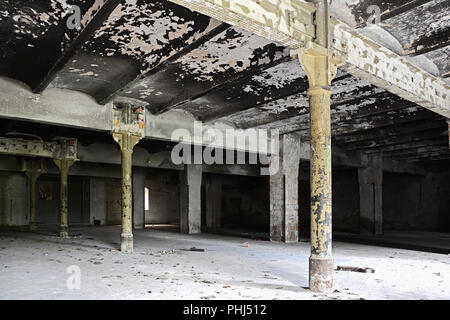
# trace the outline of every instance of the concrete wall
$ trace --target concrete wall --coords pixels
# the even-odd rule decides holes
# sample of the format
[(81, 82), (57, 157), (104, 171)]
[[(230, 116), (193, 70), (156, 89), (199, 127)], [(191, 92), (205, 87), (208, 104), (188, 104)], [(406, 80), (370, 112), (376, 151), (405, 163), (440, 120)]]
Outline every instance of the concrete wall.
[(105, 179), (99, 178), (91, 178), (90, 181), (90, 223), (93, 224), (95, 220), (100, 220), (101, 225), (106, 224), (106, 192), (105, 187), (106, 189)]
[[(38, 224), (57, 224), (59, 215), (59, 180), (57, 176), (49, 175), (41, 175), (37, 182), (37, 189), (36, 212), (36, 220)], [(68, 219), (70, 219), (71, 208), (69, 207)], [(70, 186), (69, 188), (69, 194), (70, 192)]]
[[(333, 193), (332, 198), (333, 202), (332, 207), (333, 230), (354, 233), (359, 233), (359, 190), (357, 169), (351, 168), (347, 169), (337, 169), (333, 170), (332, 183), (332, 189)], [(299, 184), (299, 231), (300, 237), (310, 236), (310, 181), (305, 179), (303, 174)]]
[(360, 221), (360, 214), (359, 191), (358, 174), (357, 169), (341, 169), (339, 170), (334, 170), (333, 175), (333, 183), (332, 187), (333, 193), (333, 204), (332, 208), (333, 212), (333, 230), (354, 233), (359, 233)]
[(404, 174), (384, 173), (383, 198), (384, 226), (385, 230), (416, 230), (437, 231), (450, 232), (450, 171), (437, 174), (430, 174), (424, 177)]
[(29, 221), (29, 188), (28, 179), (23, 173), (5, 172), (0, 172), (0, 225), (5, 226), (13, 226), (28, 225)]
[(106, 195), (105, 200), (106, 200), (105, 204), (106, 208), (106, 225), (120, 225), (122, 222), (122, 205), (121, 188), (121, 184), (120, 179), (115, 179), (113, 180), (107, 180), (105, 184), (105, 189)]
[(235, 183), (231, 184), (231, 180), (227, 179), (222, 182), (222, 226), (230, 228), (254, 230), (260, 232), (269, 232), (269, 181), (268, 177), (258, 178), (235, 177)]
[(179, 179), (177, 171), (149, 169), (147, 174), (147, 178), (145, 184), (149, 190), (150, 206), (149, 210), (145, 210), (145, 224), (159, 224), (176, 223), (180, 221), (179, 192)]
[[(29, 206), (29, 183), (28, 179), (24, 173), (14, 172), (0, 172), (0, 224), (10, 226), (20, 226), (29, 224), (29, 215), (30, 211)], [(36, 207), (36, 222), (39, 224), (57, 224), (59, 220), (59, 177), (55, 175), (41, 175), (37, 182)], [(85, 178), (73, 177), (69, 177), (69, 185), (68, 214), (69, 224), (74, 223), (89, 223), (90, 217), (89, 195), (90, 191)]]

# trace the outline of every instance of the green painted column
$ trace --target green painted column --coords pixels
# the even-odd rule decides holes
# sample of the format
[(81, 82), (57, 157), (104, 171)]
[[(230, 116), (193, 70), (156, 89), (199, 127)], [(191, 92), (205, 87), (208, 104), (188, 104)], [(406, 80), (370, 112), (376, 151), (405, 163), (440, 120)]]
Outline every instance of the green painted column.
[(73, 164), (75, 160), (65, 159), (54, 159), (55, 164), (57, 165), (60, 171), (60, 206), (59, 229), (59, 236), (64, 238), (68, 237), (68, 172), (70, 168)]
[(113, 133), (113, 137), (119, 145), (121, 150), (122, 170), (122, 181), (121, 185), (122, 203), (122, 220), (121, 243), (121, 251), (124, 253), (132, 253), (133, 251), (132, 215), (132, 155), (134, 146), (139, 142), (142, 137), (133, 134), (130, 132), (122, 131)]

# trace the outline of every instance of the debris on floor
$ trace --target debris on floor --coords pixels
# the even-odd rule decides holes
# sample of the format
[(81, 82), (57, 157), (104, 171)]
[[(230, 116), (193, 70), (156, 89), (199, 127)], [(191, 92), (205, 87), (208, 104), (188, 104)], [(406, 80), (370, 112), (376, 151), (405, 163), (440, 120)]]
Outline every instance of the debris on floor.
[(338, 266), (337, 269), (337, 271), (346, 271), (364, 273), (373, 273), (376, 271), (372, 268), (364, 268), (349, 266)]
[(206, 250), (204, 249), (193, 247), (189, 248), (191, 249), (181, 249), (179, 250), (188, 251), (199, 252), (203, 252)]

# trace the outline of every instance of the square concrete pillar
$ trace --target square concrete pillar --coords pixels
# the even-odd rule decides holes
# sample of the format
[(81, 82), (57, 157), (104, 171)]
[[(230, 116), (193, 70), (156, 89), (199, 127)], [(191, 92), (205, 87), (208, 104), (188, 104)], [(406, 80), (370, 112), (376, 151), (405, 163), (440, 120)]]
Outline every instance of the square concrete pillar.
[(368, 156), (368, 166), (365, 168), (359, 168), (358, 172), (360, 199), (360, 234), (376, 234), (378, 235), (383, 234), (383, 215), (382, 208), (383, 204), (382, 197), (383, 171), (383, 159), (382, 154), (372, 154)]
[(183, 233), (192, 234), (201, 233), (201, 192), (202, 170), (202, 165), (190, 164), (186, 164), (184, 170), (180, 174), (180, 231)]
[(133, 229), (145, 229), (145, 188), (146, 172), (147, 174), (146, 168), (142, 167), (133, 167), (133, 188), (132, 186), (133, 193)]
[(299, 177), (300, 151), (301, 145), (299, 136), (295, 134), (285, 134), (280, 139), (279, 154), (271, 156), (270, 164), (273, 175), (270, 176), (270, 239), (273, 241), (298, 242), (299, 235), (298, 234), (298, 189)]
[(221, 182), (218, 177), (210, 176), (209, 182), (206, 185), (206, 221), (207, 227), (214, 228), (221, 227), (221, 220), (222, 216), (221, 211), (221, 205), (222, 187)]

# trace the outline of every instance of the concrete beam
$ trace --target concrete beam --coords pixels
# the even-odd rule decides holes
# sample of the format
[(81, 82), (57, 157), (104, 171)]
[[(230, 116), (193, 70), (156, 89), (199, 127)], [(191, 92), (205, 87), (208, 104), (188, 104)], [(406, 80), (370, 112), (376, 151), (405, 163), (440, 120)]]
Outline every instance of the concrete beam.
[(0, 154), (5, 154), (26, 156), (35, 157), (40, 157), (53, 158), (57, 152), (59, 146), (57, 142), (49, 142), (34, 140), (29, 140), (13, 138), (8, 138), (0, 137)]
[(77, 141), (74, 139), (61, 138), (59, 142), (48, 142), (36, 140), (30, 140), (15, 138), (10, 138), (0, 137), (0, 154), (6, 154), (23, 156), (34, 157), (53, 158), (62, 159), (60, 158), (70, 159), (76, 161), (77, 159)]
[[(364, 80), (448, 118), (450, 117), (450, 87), (440, 78), (435, 76), (412, 64), (405, 58), (380, 45), (355, 31), (347, 25), (332, 18), (331, 23), (332, 33), (332, 49), (336, 54), (345, 58), (346, 64), (344, 68), (353, 75)], [(228, 1), (214, 0), (170, 0), (188, 8), (246, 30), (294, 49), (304, 48), (307, 42), (311, 41), (316, 37), (313, 19), (316, 9), (314, 5), (301, 0), (292, 1), (288, 0), (267, 1), (245, 0), (232, 0)]]
[(315, 35), (314, 18), (315, 6), (302, 0), (283, 0), (269, 1), (247, 0), (170, 0), (170, 1), (185, 7), (229, 24), (243, 29), (289, 47), (299, 47), (308, 41), (312, 41)]
[(30, 121), (63, 126), (81, 128), (93, 130), (111, 131), (112, 115), (112, 105), (108, 104), (103, 106), (99, 104), (91, 97), (82, 93), (66, 89), (50, 88), (46, 90), (41, 94), (35, 94), (31, 92), (30, 88), (21, 82), (4, 77), (0, 77), (0, 111), (0, 117), (26, 121)]
[[(100, 105), (93, 98), (83, 93), (65, 89), (51, 88), (47, 89), (41, 94), (35, 94), (25, 85), (21, 82), (0, 76), (0, 117), (24, 121), (29, 121), (68, 127), (72, 127), (89, 130), (110, 132), (113, 128), (115, 111), (113, 104)], [(270, 141), (265, 130), (239, 130), (227, 125), (206, 125), (194, 118), (191, 114), (178, 110), (171, 111), (158, 115), (153, 115), (146, 109), (144, 117), (146, 124), (143, 130), (146, 138), (165, 141), (179, 142), (187, 140), (193, 144), (222, 148), (227, 141), (235, 142), (225, 147), (229, 149), (264, 154), (270, 153)], [(244, 137), (249, 137), (260, 134), (267, 139), (268, 148), (265, 150), (259, 149), (257, 145), (249, 143), (249, 139), (240, 139)]]
[[(220, 124), (216, 125), (210, 124), (205, 124), (195, 119), (193, 115), (182, 110), (172, 110), (156, 116), (147, 111), (146, 120), (147, 125), (146, 133), (147, 138), (166, 141), (179, 142), (183, 141), (189, 144), (208, 146), (212, 148), (223, 148), (240, 151), (263, 154), (270, 154), (271, 146), (270, 133), (263, 129), (237, 129), (230, 125)], [(261, 142), (261, 139), (266, 139), (267, 148), (260, 148), (261, 144), (249, 143), (252, 139)]]
[(346, 25), (336, 20), (332, 19), (333, 34), (332, 35), (332, 47), (335, 53), (344, 57), (346, 62), (344, 69), (355, 77), (362, 79), (399, 96), (407, 100), (418, 104), (425, 108), (449, 118), (450, 116), (450, 88), (441, 78), (434, 76), (409, 62), (406, 57), (402, 57), (395, 53), (364, 36), (359, 34)]

